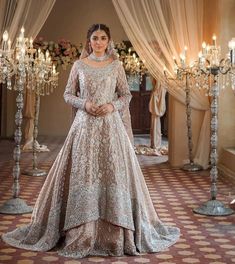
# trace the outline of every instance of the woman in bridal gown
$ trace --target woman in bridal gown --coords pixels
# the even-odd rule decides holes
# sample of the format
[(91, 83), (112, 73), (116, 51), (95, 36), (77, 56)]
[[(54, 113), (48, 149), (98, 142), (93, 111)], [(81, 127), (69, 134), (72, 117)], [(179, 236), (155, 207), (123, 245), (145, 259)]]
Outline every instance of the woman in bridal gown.
[[(109, 28), (102, 24), (95, 24), (87, 32), (87, 42), (80, 59), (75, 62), (72, 68), (64, 94), (65, 101), (77, 109), (76, 115), (64, 144), (50, 170), (36, 202), (32, 215), (30, 223), (5, 234), (1, 237), (5, 242), (15, 247), (37, 251), (47, 251), (55, 248), (61, 256), (80, 258), (93, 255), (106, 256), (137, 255), (144, 252), (158, 252), (164, 250), (176, 242), (181, 234), (178, 228), (164, 225), (157, 216), (153, 205), (142, 173), (130, 139), (126, 130), (120, 114), (123, 110), (127, 109), (131, 98), (123, 66), (118, 59), (112, 44)], [(79, 94), (77, 91), (79, 84)]]

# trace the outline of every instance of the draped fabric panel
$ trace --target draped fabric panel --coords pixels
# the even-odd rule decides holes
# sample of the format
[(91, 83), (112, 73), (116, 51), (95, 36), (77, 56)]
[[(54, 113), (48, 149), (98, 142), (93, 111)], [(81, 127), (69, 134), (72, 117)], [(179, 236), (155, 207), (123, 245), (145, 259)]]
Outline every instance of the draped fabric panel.
[(149, 110), (151, 114), (151, 127), (150, 132), (151, 144), (151, 148), (157, 149), (157, 150), (161, 149), (161, 137), (162, 139), (161, 130), (161, 126), (160, 117), (163, 116), (166, 110), (166, 104), (165, 100), (166, 90), (162, 85), (161, 82), (155, 80), (155, 79), (152, 81), (153, 85), (153, 89), (150, 100), (149, 105)]
[[(187, 55), (188, 62), (197, 59), (197, 55), (200, 49), (204, 34), (203, 33), (203, 14), (204, 0), (182, 0), (178, 1), (170, 0), (112, 0), (114, 6), (124, 29), (133, 46), (145, 64), (152, 76), (162, 82), (166, 82), (162, 71), (165, 65), (169, 75), (173, 77), (173, 55), (179, 61), (179, 54), (183, 51), (185, 46), (188, 46)], [(191, 88), (191, 107), (197, 110), (205, 111), (204, 118), (201, 127), (201, 131), (194, 150), (195, 158), (199, 164), (206, 168), (208, 167), (210, 146), (210, 143), (205, 135), (210, 134), (209, 119), (209, 100), (203, 89)], [(183, 88), (178, 86), (177, 82), (170, 82), (166, 87), (169, 93), (176, 99), (185, 105), (185, 92)], [(213, 10), (216, 16), (218, 10)]]

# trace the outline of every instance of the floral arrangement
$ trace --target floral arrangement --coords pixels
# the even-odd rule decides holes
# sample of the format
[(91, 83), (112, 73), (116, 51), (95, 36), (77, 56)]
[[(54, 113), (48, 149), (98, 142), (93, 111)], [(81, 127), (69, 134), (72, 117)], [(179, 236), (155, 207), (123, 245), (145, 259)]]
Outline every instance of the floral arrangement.
[[(42, 37), (36, 39), (33, 44), (36, 49), (40, 48), (43, 53), (46, 53), (47, 49), (49, 51), (51, 58), (57, 69), (60, 65), (64, 69), (66, 69), (68, 65), (73, 64), (74, 61), (79, 58), (83, 47), (81, 43), (78, 45), (73, 44), (69, 41), (64, 39), (59, 40), (57, 43), (52, 41), (44, 41)], [(120, 61), (122, 61), (125, 70), (128, 75), (137, 74), (142, 74), (140, 75), (146, 74), (147, 70), (144, 65), (144, 61), (141, 61), (134, 49), (129, 42), (122, 42), (118, 43), (115, 43), (115, 48), (119, 56)]]
[(56, 67), (57, 69), (60, 65), (64, 70), (69, 64), (73, 64), (74, 61), (79, 58), (82, 48), (82, 43), (78, 46), (74, 44), (73, 45), (70, 41), (63, 39), (59, 40), (57, 43), (52, 41), (44, 41), (41, 37), (37, 39), (33, 42), (34, 48), (39, 49), (39, 47), (44, 54), (48, 49), (52, 60)]

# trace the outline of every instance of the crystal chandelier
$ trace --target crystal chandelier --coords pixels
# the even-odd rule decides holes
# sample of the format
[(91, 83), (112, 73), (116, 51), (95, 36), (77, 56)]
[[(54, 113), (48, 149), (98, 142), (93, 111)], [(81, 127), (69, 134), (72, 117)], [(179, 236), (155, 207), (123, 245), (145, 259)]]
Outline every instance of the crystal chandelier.
[(145, 75), (148, 71), (146, 67), (145, 66), (144, 61), (143, 61), (137, 56), (135, 52), (132, 51), (132, 48), (128, 48), (128, 53), (122, 52), (120, 53), (122, 54), (118, 54), (120, 60), (124, 68), (127, 75), (128, 84), (131, 85), (134, 83), (138, 83), (137, 84), (141, 83), (143, 79), (143, 75)]
[(32, 208), (26, 204), (24, 200), (19, 198), (20, 188), (19, 178), (20, 174), (20, 159), (21, 151), (20, 146), (22, 135), (21, 128), (23, 116), (22, 114), (23, 106), (23, 94), (26, 89), (30, 89), (37, 94), (49, 94), (57, 86), (58, 74), (52, 64), (51, 59), (48, 53), (45, 55), (33, 48), (33, 40), (24, 37), (24, 28), (22, 28), (16, 42), (16, 46), (12, 49), (7, 30), (3, 33), (2, 44), (0, 51), (0, 82), (6, 85), (7, 89), (11, 90), (14, 89), (17, 93), (16, 101), (17, 111), (15, 117), (16, 130), (14, 135), (15, 141), (15, 146), (13, 156), (14, 160), (13, 175), (14, 180), (13, 183), (13, 197), (0, 207), (0, 213), (13, 214), (18, 214), (31, 212)]

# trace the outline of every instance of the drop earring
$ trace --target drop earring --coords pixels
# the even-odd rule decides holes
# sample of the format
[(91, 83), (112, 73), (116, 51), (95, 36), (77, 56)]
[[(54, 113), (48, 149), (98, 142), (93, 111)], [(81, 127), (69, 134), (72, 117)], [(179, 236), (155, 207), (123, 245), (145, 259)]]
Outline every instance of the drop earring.
[(91, 44), (89, 42), (88, 47), (89, 54), (93, 52), (92, 51)]

